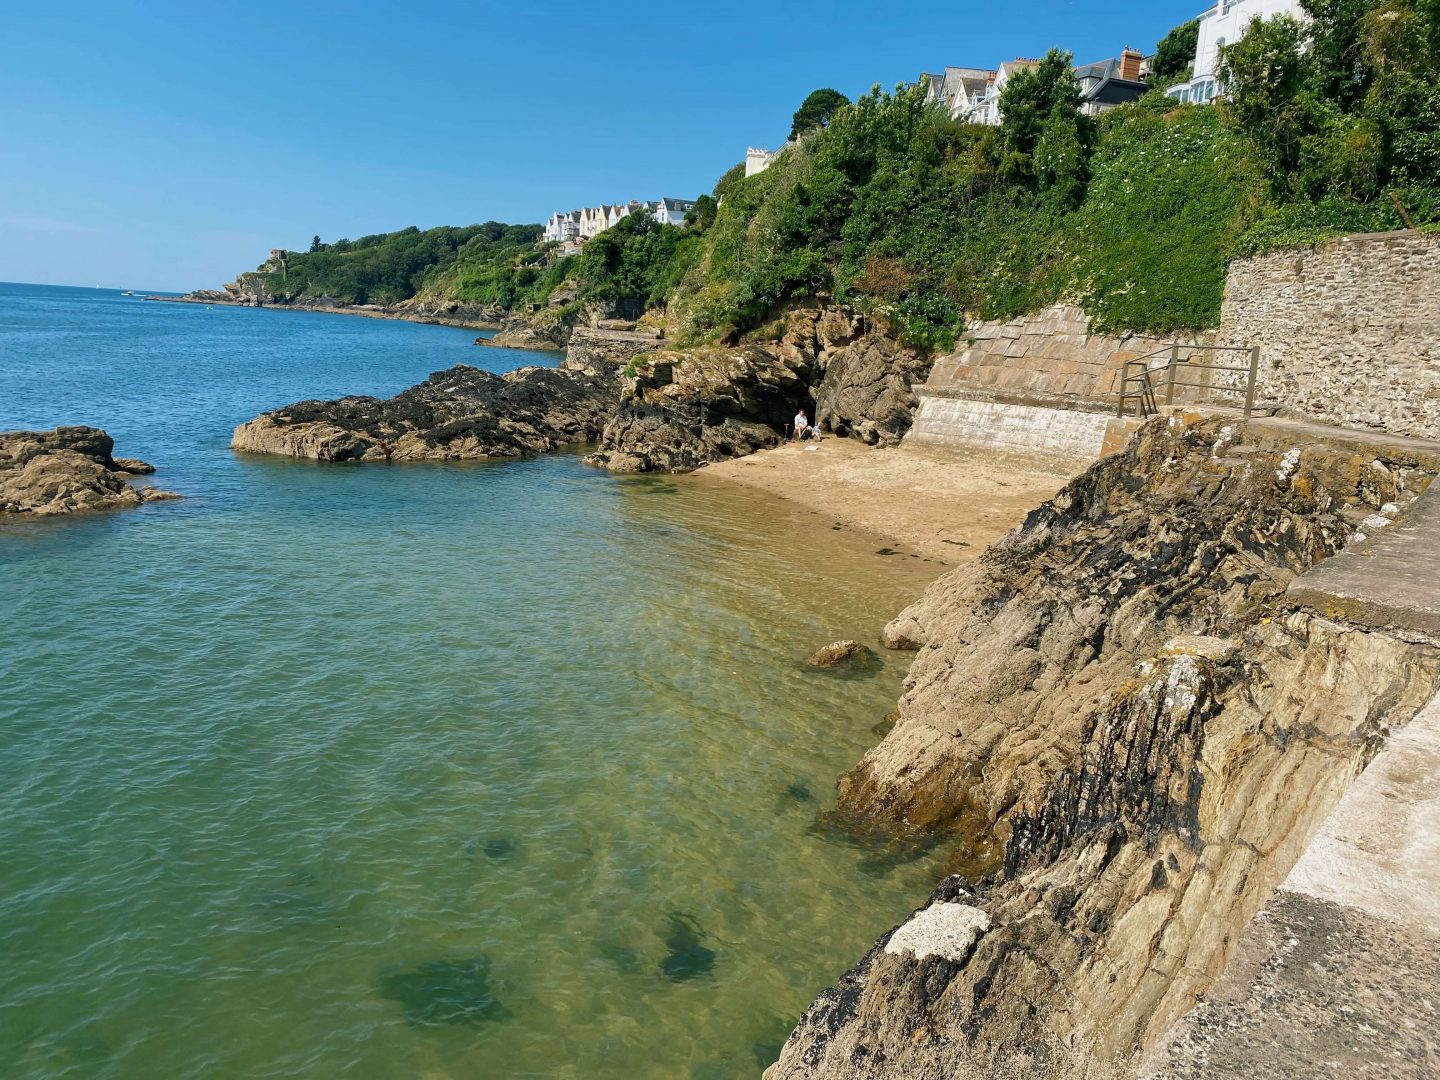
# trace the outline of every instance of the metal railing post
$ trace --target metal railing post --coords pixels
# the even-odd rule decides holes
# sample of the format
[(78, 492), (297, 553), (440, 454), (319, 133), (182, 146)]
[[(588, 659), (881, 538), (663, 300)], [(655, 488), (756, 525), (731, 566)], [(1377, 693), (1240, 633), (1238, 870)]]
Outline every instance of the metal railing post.
[(1167, 374), (1165, 398), (1166, 407), (1173, 405), (1176, 373), (1179, 361), (1179, 347), (1177, 343), (1171, 346), (1169, 363), (1167, 367)]
[(1251, 347), (1250, 352), (1250, 363), (1244, 409), (1244, 416), (1247, 420), (1251, 417), (1254, 405), (1259, 364), (1259, 347)]

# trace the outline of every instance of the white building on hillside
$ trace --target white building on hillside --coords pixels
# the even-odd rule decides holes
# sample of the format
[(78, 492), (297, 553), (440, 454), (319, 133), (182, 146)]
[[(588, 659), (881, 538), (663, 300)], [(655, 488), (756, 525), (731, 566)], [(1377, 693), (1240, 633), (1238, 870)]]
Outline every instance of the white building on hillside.
[(997, 71), (974, 68), (946, 67), (941, 74), (921, 73), (920, 82), (925, 89), (927, 102), (938, 104), (945, 108), (951, 117), (957, 119), (968, 117), (974, 105), (988, 94), (990, 85), (997, 76)]
[(686, 216), (695, 206), (695, 202), (690, 200), (663, 198), (654, 205), (652, 213), (657, 223), (678, 226), (684, 225)]
[(1165, 93), (1180, 102), (1206, 104), (1215, 100), (1221, 90), (1217, 77), (1220, 49), (1241, 39), (1254, 18), (1268, 19), (1284, 13), (1301, 20), (1306, 17), (1298, 0), (1221, 0), (1201, 15), (1192, 79), (1188, 82), (1169, 87)]
[(963, 112), (951, 114), (957, 119), (970, 123), (997, 126), (1001, 123), (1000, 97), (1006, 84), (1013, 75), (1020, 71), (1039, 67), (1040, 60), (1018, 58), (1001, 63), (987, 83), (983, 91), (971, 96), (968, 106)]
[(576, 210), (568, 212), (558, 212), (552, 215), (545, 227), (543, 237), (546, 242), (562, 243), (574, 240), (579, 237), (580, 217), (580, 211)]
[(552, 214), (544, 228), (543, 237), (545, 241), (563, 245), (562, 256), (574, 255), (584, 242), (617, 225), (627, 216), (637, 213), (647, 215), (658, 223), (683, 226), (687, 214), (697, 205), (691, 200), (664, 198), (653, 201), (632, 200), (625, 204), (605, 204)]
[(766, 170), (777, 155), (778, 151), (773, 152), (763, 148), (749, 147), (747, 151), (745, 161), (745, 176), (749, 178)]

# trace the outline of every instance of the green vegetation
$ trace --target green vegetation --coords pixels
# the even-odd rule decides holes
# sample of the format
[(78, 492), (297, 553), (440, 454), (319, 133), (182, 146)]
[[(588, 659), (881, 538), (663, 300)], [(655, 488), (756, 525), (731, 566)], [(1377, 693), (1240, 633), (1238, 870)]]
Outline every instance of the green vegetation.
[(1007, 122), (998, 129), (961, 126), (925, 103), (918, 87), (870, 94), (835, 114), (828, 127), (781, 157), (768, 171), (733, 186), (708, 237), (704, 258), (687, 274), (670, 306), (690, 338), (729, 337), (760, 328), (787, 304), (822, 293), (855, 304), (891, 326), (907, 343), (923, 348), (948, 348), (966, 317), (1007, 318), (1066, 297), (1084, 302), (1102, 327), (1166, 330), (1208, 324), (1218, 310), (1227, 250), (1262, 210), (1265, 180), (1244, 152), (1243, 140), (1211, 109), (1177, 109), (1162, 96), (1107, 114), (1098, 125), (1080, 114), (1068, 56), (1057, 52), (1008, 83), (1002, 104)]
[(1188, 79), (1191, 74), (1198, 42), (1199, 22), (1197, 18), (1175, 27), (1158, 43), (1152, 66), (1151, 80), (1158, 87), (1162, 89)]
[[(492, 275), (503, 281), (519, 259), (534, 255), (534, 246), (542, 231), (539, 226), (513, 226), (492, 222), (464, 228), (441, 227), (424, 231), (411, 227), (400, 231), (323, 244), (316, 235), (308, 253), (287, 252), (282, 269), (261, 268), (260, 274), (269, 293), (285, 300), (327, 297), (344, 304), (394, 304), (412, 297), (444, 278), (459, 280), (468, 274), (480, 279)], [(484, 301), (505, 304), (511, 294), (498, 285)]]
[(846, 96), (831, 88), (822, 88), (812, 92), (792, 116), (792, 126), (789, 138), (794, 140), (811, 131), (827, 126), (831, 118), (837, 110), (851, 103)]
[[(1178, 105), (1158, 92), (1093, 120), (1080, 114), (1070, 56), (1057, 50), (1006, 83), (999, 128), (962, 125), (925, 101), (921, 87), (874, 90), (852, 103), (830, 89), (813, 92), (794, 115), (794, 133), (805, 135), (754, 178), (736, 164), (677, 229), (637, 214), (593, 239), (572, 259), (557, 259), (533, 226), (415, 230), (313, 247), (267, 277), (273, 293), (388, 303), (419, 293), (535, 313), (531, 321), (551, 326), (587, 309), (628, 316), (651, 310), (684, 342), (774, 336), (787, 307), (826, 298), (853, 304), (918, 349), (946, 349), (969, 318), (1010, 318), (1060, 300), (1084, 305), (1098, 329), (1166, 333), (1216, 324), (1228, 259), (1281, 246), (1318, 243), (1341, 233), (1399, 228), (1398, 200), (1420, 228), (1440, 221), (1440, 0), (1303, 0), (1309, 24), (1283, 18), (1253, 25), (1222, 57), (1228, 101), (1216, 107)], [(1183, 77), (1194, 50), (1195, 24), (1188, 23), (1167, 34), (1157, 54), (1155, 80), (1161, 87)]]

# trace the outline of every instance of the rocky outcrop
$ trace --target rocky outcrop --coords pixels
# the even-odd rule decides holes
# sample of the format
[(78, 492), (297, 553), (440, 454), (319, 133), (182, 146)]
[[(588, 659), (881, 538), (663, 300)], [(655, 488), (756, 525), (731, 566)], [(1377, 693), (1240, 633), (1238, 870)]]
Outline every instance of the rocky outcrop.
[(589, 460), (617, 471), (688, 471), (714, 461), (741, 456), (779, 443), (801, 407), (823, 428), (876, 445), (895, 445), (908, 429), (916, 399), (910, 387), (928, 372), (928, 362), (875, 331), (866, 332), (858, 318), (840, 309), (798, 309), (789, 314), (781, 340), (738, 347), (659, 352), (631, 363), (619, 413), (606, 429), (599, 451)]
[(104, 431), (93, 427), (73, 426), (44, 431), (17, 431), (0, 433), (0, 515), (54, 516), (74, 512), (140, 506), (142, 502), (178, 498), (175, 494), (151, 488), (138, 489), (128, 482), (128, 476), (153, 473), (155, 468), (137, 459), (114, 459), (112, 438)]
[(872, 663), (877, 659), (875, 653), (861, 642), (847, 639), (835, 642), (821, 648), (806, 659), (807, 666), (818, 668), (862, 667)]
[(306, 401), (269, 412), (236, 428), (230, 445), (237, 450), (339, 461), (399, 461), (509, 458), (544, 452), (563, 446), (595, 441), (618, 400), (616, 376), (608, 365), (567, 361), (558, 368), (524, 368), (497, 376), (463, 364), (431, 375), (426, 381), (385, 401), (371, 397), (347, 397), (332, 401)]
[[(874, 330), (862, 333), (860, 321), (839, 309), (831, 308), (815, 320), (813, 350), (821, 377), (814, 391), (814, 422), (837, 435), (856, 438), (870, 445), (896, 446), (910, 428), (918, 401), (912, 386), (925, 380), (931, 368), (931, 360), (899, 345), (895, 340)], [(799, 319), (792, 319), (792, 333)]]
[[(1284, 427), (1160, 419), (1147, 424), (1127, 451), (1096, 464), (979, 561), (942, 579), (888, 630), (889, 642), (918, 648), (893, 731), (842, 781), (838, 822), (908, 833), (950, 829), (957, 873), (901, 931), (888, 936), (809, 1011), (767, 1077), (1093, 1077), (1122, 1075), (1221, 973), (1246, 923), (1284, 877), (1328, 811), (1392, 728), (1406, 723), (1440, 686), (1440, 649), (1396, 635), (1362, 630), (1289, 605), (1285, 588), (1295, 576), (1351, 543), (1362, 523), (1397, 517), (1430, 481), (1440, 462), (1396, 443), (1295, 441)], [(964, 929), (947, 949), (906, 945), (934, 938), (934, 924)], [(939, 904), (968, 909), (926, 914)]]
[(800, 354), (787, 355), (756, 345), (733, 349), (710, 348), (684, 351), (661, 351), (636, 357), (627, 368), (618, 413), (605, 427), (599, 451), (586, 460), (618, 472), (691, 471), (707, 463), (743, 455), (778, 443), (799, 402), (803, 402), (814, 362)]
[(487, 341), (482, 339), (476, 344), (486, 344), (494, 347), (543, 351), (557, 351), (565, 348), (569, 335), (569, 327), (559, 323), (546, 328), (538, 328), (524, 321), (510, 320), (505, 323), (500, 331)]

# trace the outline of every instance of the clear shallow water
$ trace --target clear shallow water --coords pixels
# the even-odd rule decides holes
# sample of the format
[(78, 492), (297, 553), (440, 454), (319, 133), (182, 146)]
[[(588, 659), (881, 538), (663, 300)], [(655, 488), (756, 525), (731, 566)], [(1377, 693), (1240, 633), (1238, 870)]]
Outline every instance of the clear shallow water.
[(325, 315), (144, 303), (111, 292), (0, 285), (0, 430), (87, 421), (109, 429), (120, 453), (156, 463), (154, 482), (187, 498), (114, 515), (0, 526), (0, 1077), (757, 1076), (803, 1008), (933, 884), (933, 861), (893, 864), (810, 831), (838, 773), (875, 740), (870, 727), (892, 706), (903, 671), (893, 662), (874, 678), (841, 682), (801, 668), (805, 652), (839, 636), (871, 637), (939, 568), (889, 557), (806, 511), (713, 485), (604, 475), (570, 455), (498, 464), (340, 467), (233, 455), (229, 430), (268, 406), (346, 392), (392, 393), (456, 361), (505, 370), (537, 356), (472, 346), (473, 332)]

